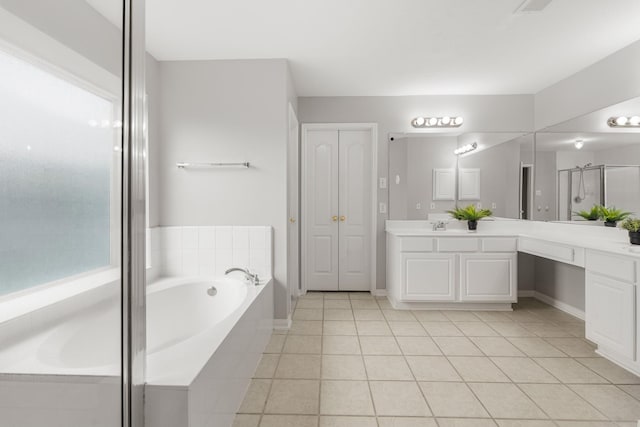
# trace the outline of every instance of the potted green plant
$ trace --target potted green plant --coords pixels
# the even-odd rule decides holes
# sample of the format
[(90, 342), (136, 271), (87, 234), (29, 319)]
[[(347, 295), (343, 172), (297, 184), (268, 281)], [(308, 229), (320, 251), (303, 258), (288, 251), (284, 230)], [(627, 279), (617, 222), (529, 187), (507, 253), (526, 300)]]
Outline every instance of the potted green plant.
[(455, 209), (447, 211), (454, 219), (461, 220), (466, 220), (468, 225), (468, 229), (473, 231), (477, 229), (477, 221), (481, 219), (492, 215), (492, 211), (488, 209), (477, 209), (474, 204), (461, 208), (456, 207)]
[(634, 245), (640, 245), (640, 218), (626, 218), (620, 225), (622, 229), (628, 230), (629, 237), (630, 239), (630, 243)]
[(582, 210), (577, 212), (573, 212), (574, 215), (579, 216), (589, 221), (594, 221), (599, 219), (601, 214), (601, 206), (599, 205), (595, 205), (589, 210)]
[(614, 207), (610, 207), (610, 208), (601, 205), (600, 210), (600, 218), (606, 223), (603, 225), (610, 227), (615, 227), (618, 221), (622, 221), (632, 214), (629, 212), (625, 212), (621, 210)]

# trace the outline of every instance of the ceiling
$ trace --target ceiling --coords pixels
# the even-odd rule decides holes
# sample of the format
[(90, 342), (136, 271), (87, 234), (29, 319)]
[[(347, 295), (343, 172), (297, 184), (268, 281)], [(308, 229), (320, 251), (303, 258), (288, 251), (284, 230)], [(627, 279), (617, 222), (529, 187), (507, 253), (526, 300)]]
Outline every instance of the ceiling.
[[(459, 94), (532, 94), (588, 66), (640, 38), (640, 0), (554, 0), (540, 13), (514, 14), (522, 0), (236, 0), (146, 0), (148, 51), (159, 60), (191, 60), (269, 58), (288, 58), (299, 96), (345, 96)], [(113, 18), (119, 14), (114, 0), (86, 0), (105, 16)]]

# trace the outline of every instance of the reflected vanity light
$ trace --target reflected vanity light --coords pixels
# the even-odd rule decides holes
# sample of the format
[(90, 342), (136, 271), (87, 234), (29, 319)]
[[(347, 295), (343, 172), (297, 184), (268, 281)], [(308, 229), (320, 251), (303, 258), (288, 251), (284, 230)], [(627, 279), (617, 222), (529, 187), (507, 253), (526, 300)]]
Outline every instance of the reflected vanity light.
[(447, 116), (442, 117), (416, 117), (411, 121), (411, 125), (415, 128), (456, 128), (461, 126), (464, 122), (463, 118), (459, 116), (453, 117)]
[(620, 127), (625, 127), (630, 128), (640, 127), (640, 116), (635, 115), (630, 117), (624, 116), (612, 117), (607, 120), (608, 126), (613, 128)]
[(584, 141), (581, 139), (576, 139), (574, 143), (575, 148), (579, 150), (584, 147)]
[(454, 150), (454, 154), (456, 155), (460, 155), (468, 153), (476, 149), (477, 149), (478, 145), (475, 141), (473, 144), (468, 144), (458, 148)]

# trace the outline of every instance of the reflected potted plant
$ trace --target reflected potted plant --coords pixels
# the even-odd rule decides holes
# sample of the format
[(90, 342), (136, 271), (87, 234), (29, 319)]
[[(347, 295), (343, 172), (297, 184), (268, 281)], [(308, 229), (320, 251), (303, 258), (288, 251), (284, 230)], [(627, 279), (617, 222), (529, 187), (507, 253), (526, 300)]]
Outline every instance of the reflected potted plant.
[(573, 212), (574, 215), (579, 216), (586, 220), (590, 221), (594, 221), (599, 219), (601, 214), (601, 206), (599, 205), (595, 205), (589, 210), (582, 210), (577, 212)]
[(463, 208), (456, 207), (455, 209), (447, 211), (454, 219), (461, 220), (466, 220), (470, 231), (475, 231), (477, 228), (477, 221), (481, 219), (492, 215), (492, 211), (488, 209), (477, 209), (475, 205), (471, 204)]
[(600, 206), (600, 218), (605, 222), (604, 225), (610, 227), (616, 227), (617, 222), (621, 221), (625, 219), (632, 214), (629, 212), (625, 212), (621, 210), (614, 207), (606, 208), (608, 207)]
[(629, 236), (631, 244), (636, 245), (640, 245), (640, 218), (626, 218), (620, 225), (620, 227), (628, 231)]

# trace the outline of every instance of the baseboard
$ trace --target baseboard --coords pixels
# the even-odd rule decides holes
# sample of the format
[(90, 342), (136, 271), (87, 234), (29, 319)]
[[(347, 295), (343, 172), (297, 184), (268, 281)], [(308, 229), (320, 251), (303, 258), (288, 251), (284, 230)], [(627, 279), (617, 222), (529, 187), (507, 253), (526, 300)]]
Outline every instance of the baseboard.
[(274, 319), (273, 324), (273, 328), (276, 330), (289, 330), (291, 327), (292, 321), (291, 317), (286, 318), (288, 319)]
[(387, 295), (387, 290), (385, 289), (374, 289), (376, 290), (371, 290), (371, 294), (376, 297), (386, 297)]
[(532, 290), (519, 290), (518, 293), (518, 297), (535, 297), (535, 295), (536, 291)]
[(581, 310), (562, 302), (553, 298), (549, 296), (533, 290), (534, 294), (533, 297), (541, 301), (569, 314), (582, 320), (585, 320), (585, 311)]

